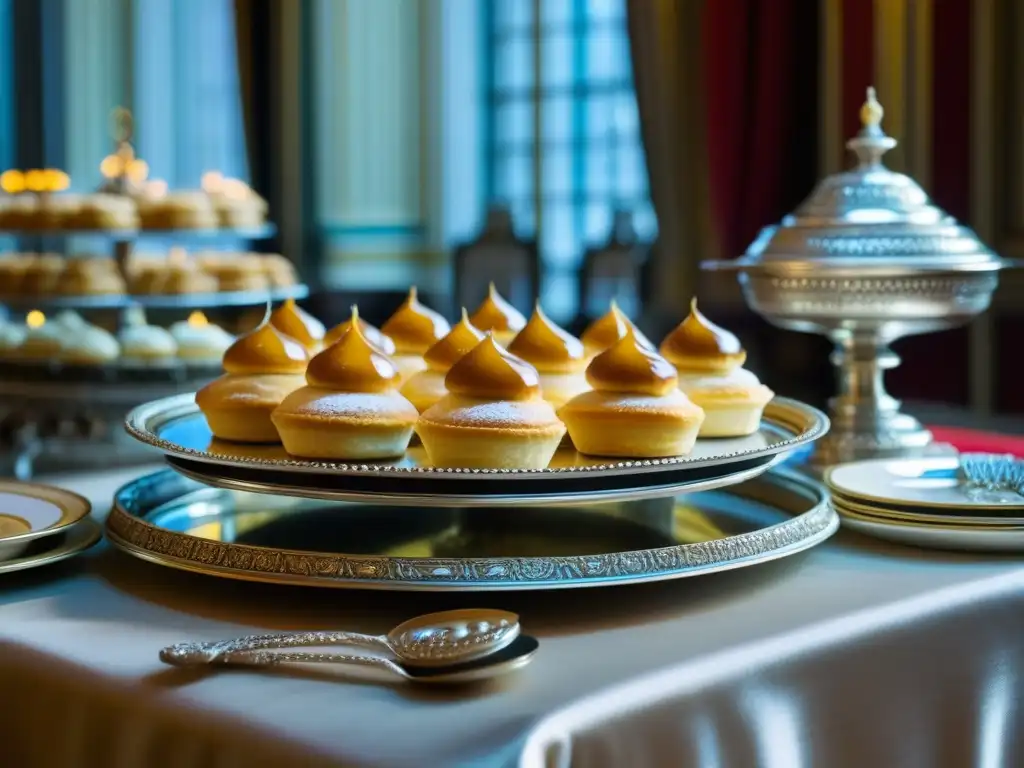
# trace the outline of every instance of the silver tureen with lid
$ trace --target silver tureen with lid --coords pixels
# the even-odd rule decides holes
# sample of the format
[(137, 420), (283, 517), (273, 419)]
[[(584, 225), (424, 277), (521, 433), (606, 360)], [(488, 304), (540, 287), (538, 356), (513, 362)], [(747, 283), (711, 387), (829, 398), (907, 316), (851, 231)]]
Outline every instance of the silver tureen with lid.
[(975, 233), (932, 204), (925, 192), (908, 176), (886, 169), (881, 157), (897, 143), (881, 129), (883, 111), (870, 88), (861, 113), (862, 131), (846, 145), (858, 158), (854, 169), (825, 178), (798, 209), (775, 226), (765, 228), (740, 260), (704, 262), (704, 269), (738, 271), (745, 299), (754, 311), (781, 328), (826, 335), (836, 344), (832, 360), (838, 369), (839, 393), (831, 401), (832, 432), (819, 445), (810, 463), (816, 468), (867, 457), (911, 455), (930, 450), (933, 436), (912, 417), (900, 412), (900, 403), (885, 392), (883, 374), (900, 362), (888, 346), (899, 337), (951, 328), (965, 323), (988, 308), (1005, 262), (980, 242)]

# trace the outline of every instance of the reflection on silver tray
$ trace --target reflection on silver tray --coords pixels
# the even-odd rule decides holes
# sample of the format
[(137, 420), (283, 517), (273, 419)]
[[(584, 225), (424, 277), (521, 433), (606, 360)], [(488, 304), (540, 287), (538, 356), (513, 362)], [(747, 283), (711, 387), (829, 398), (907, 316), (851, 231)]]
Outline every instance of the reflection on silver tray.
[(794, 554), (826, 539), (837, 528), (838, 521), (820, 485), (795, 474), (775, 471), (725, 490), (631, 502), (554, 507), (543, 505), (480, 509), (414, 509), (367, 504), (327, 503), (206, 488), (169, 470), (135, 480), (118, 491), (107, 524), (108, 539), (116, 546), (140, 558), (171, 567), (235, 579), (310, 586), (439, 591), (561, 588), (626, 584), (686, 577), (750, 565)]
[(152, 309), (186, 309), (235, 306), (255, 306), (269, 301), (276, 302), (291, 298), (300, 300), (308, 296), (308, 287), (302, 283), (291, 286), (259, 290), (180, 294), (148, 295), (116, 294), (25, 296), (0, 296), (0, 303), (13, 308), (28, 310), (34, 309), (55, 310), (70, 308), (80, 310), (119, 309), (136, 306)]

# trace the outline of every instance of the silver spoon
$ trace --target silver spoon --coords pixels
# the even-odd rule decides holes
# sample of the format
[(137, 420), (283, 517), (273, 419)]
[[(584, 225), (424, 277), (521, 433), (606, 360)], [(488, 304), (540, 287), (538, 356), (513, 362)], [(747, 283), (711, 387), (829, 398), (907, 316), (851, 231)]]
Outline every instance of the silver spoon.
[[(385, 635), (380, 636), (349, 632), (310, 632), (255, 635), (217, 642), (182, 643), (165, 648), (160, 652), (161, 661), (176, 666), (189, 666), (197, 664), (226, 663), (225, 659), (240, 653), (265, 652), (274, 649), (334, 646), (354, 646), (387, 653), (398, 663), (407, 667), (432, 667), (472, 661), (497, 652), (511, 644), (521, 633), (517, 614), (504, 611), (487, 609), (465, 609), (428, 614), (411, 619), (397, 626)], [(333, 654), (311, 654), (325, 657)], [(278, 654), (283, 657), (297, 654)]]
[(243, 666), (263, 668), (273, 668), (290, 663), (303, 664), (327, 664), (356, 665), (385, 671), (416, 683), (437, 684), (463, 684), (481, 681), (511, 672), (529, 663), (539, 646), (537, 639), (531, 636), (519, 634), (513, 642), (487, 656), (468, 661), (428, 667), (405, 664), (381, 657), (309, 652), (276, 652), (269, 650), (236, 651), (224, 654), (209, 661), (195, 661), (190, 665)]

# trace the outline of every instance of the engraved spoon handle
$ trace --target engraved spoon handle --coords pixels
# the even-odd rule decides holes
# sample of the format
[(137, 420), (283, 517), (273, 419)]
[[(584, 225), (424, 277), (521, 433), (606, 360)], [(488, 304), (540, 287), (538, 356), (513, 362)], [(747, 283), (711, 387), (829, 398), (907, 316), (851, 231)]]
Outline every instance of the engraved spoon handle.
[(241, 665), (259, 667), (272, 667), (287, 663), (356, 665), (381, 669), (402, 677), (408, 677), (407, 672), (391, 660), (379, 657), (334, 653), (256, 651), (237, 651), (220, 656), (208, 663), (219, 665)]
[(164, 648), (160, 653), (161, 659), (167, 663), (182, 666), (211, 663), (229, 654), (246, 651), (258, 651), (264, 649), (346, 645), (394, 653), (384, 637), (351, 632), (323, 632), (319, 631), (284, 634), (267, 634), (246, 636), (224, 641), (183, 643)]

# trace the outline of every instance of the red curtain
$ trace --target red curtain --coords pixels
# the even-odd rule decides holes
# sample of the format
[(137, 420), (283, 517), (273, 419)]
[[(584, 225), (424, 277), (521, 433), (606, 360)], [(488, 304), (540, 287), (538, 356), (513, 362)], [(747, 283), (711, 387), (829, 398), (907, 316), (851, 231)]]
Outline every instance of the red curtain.
[(740, 256), (762, 227), (776, 222), (804, 198), (815, 182), (817, 161), (818, 93), (818, 3), (814, 0), (718, 0), (706, 3), (703, 23), (705, 88), (711, 200), (723, 258)]

